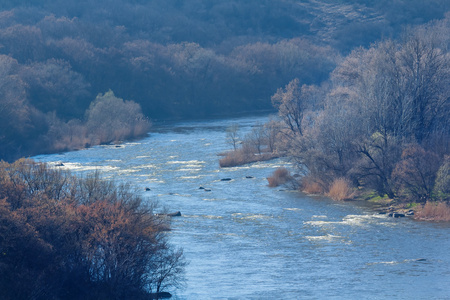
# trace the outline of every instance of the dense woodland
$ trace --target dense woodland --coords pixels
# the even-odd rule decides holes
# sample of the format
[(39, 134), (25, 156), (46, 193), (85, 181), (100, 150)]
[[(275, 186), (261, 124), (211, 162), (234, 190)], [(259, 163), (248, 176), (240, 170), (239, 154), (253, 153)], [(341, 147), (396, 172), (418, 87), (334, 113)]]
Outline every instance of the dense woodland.
[[(35, 153), (76, 149), (95, 144), (110, 142), (144, 134), (150, 124), (147, 119), (207, 117), (272, 109), (269, 97), (296, 77), (303, 84), (318, 85), (327, 80), (341, 58), (360, 46), (367, 46), (380, 39), (400, 38), (406, 27), (425, 23), (433, 19), (443, 18), (445, 12), (450, 10), (450, 3), (444, 0), (420, 1), (293, 1), (205, 1), (201, 0), (137, 1), (110, 0), (90, 1), (3, 1), (0, 5), (0, 63), (1, 67), (0, 106), (0, 157), (8, 160)], [(92, 121), (93, 102), (102, 107), (98, 100), (113, 97), (116, 106), (135, 115), (136, 119), (115, 113), (111, 132), (93, 132)]]

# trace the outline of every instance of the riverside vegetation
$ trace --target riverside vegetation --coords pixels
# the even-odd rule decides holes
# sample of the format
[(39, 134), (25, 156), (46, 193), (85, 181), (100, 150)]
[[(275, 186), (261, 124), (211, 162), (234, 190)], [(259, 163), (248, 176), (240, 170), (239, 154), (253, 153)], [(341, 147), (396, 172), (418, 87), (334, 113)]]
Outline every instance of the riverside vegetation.
[[(261, 147), (269, 153), (287, 156), (293, 160), (303, 174), (300, 184), (302, 191), (327, 195), (334, 199), (367, 198), (367, 194), (373, 194), (368, 198), (390, 199), (389, 203), (401, 207), (415, 207), (417, 218), (450, 221), (450, 120), (450, 51), (450, 18), (410, 29), (400, 41), (388, 40), (377, 43), (366, 49), (362, 48), (353, 51), (339, 63), (328, 81), (319, 86), (302, 84), (296, 78), (272, 96), (272, 104), (278, 109), (280, 121), (259, 126), (246, 137), (239, 148), (220, 161), (220, 166), (227, 166), (231, 161), (235, 164), (270, 158), (270, 155), (261, 155)], [(237, 135), (229, 133), (227, 138), (231, 139)], [(275, 173), (270, 181), (273, 186)]]
[(175, 287), (182, 283), (184, 267), (186, 263), (181, 249), (176, 249), (169, 244), (165, 233), (169, 228), (168, 220), (153, 213), (154, 205), (143, 202), (128, 185), (118, 184), (103, 179), (96, 173), (82, 177), (75, 177), (67, 171), (62, 171), (31, 160), (21, 159), (12, 164), (0, 162), (0, 294), (2, 299), (150, 299), (165, 295), (161, 293), (171, 287)]

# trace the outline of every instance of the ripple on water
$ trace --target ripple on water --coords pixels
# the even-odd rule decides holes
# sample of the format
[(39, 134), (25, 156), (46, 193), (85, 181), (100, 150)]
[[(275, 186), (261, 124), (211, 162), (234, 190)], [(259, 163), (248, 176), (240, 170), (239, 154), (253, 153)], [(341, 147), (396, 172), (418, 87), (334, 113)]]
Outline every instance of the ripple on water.
[(242, 220), (253, 220), (270, 219), (274, 217), (266, 215), (260, 214), (246, 214), (238, 213), (234, 213), (233, 212), (232, 217)]
[(282, 208), (285, 210), (292, 211), (296, 211), (296, 212), (304, 210), (300, 208)]
[(343, 238), (340, 236), (329, 234), (326, 235), (318, 236), (305, 236), (305, 240), (306, 239), (310, 241), (325, 241), (329, 242), (339, 240)]
[(213, 220), (218, 219), (223, 219), (223, 216), (211, 215), (182, 215), (186, 218), (197, 219), (195, 218), (205, 219), (209, 219)]
[(132, 167), (134, 169), (151, 169), (156, 168), (158, 167), (154, 164), (143, 164), (145, 165), (140, 165)]
[(181, 172), (198, 172), (202, 170), (201, 168), (179, 168), (181, 169), (177, 169), (174, 171)]
[(86, 171), (97, 171), (106, 172), (118, 170), (120, 169), (119, 167), (115, 166), (108, 165), (104, 166), (95, 165), (95, 166), (86, 165), (79, 163), (73, 163), (67, 162), (63, 164), (65, 165), (58, 167), (60, 168), (72, 171), (77, 171), (81, 172)]
[(174, 161), (169, 161), (166, 163), (171, 164), (193, 164), (197, 165), (200, 164), (205, 164), (205, 162), (204, 161), (196, 160), (180, 161), (182, 160), (176, 160)]
[(203, 177), (205, 177), (205, 175), (193, 175), (189, 176), (183, 176), (177, 177), (180, 179), (199, 179)]
[[(386, 217), (381, 215), (372, 214), (370, 215), (348, 215), (344, 217), (341, 221), (330, 221), (318, 220), (304, 221), (304, 224), (308, 225), (317, 226), (338, 225), (361, 226), (366, 226), (372, 224), (383, 225), (388, 226), (392, 226), (392, 223), (388, 222), (380, 222), (379, 218), (380, 219), (386, 219)], [(313, 219), (322, 218), (327, 218), (327, 216), (312, 216)]]
[(203, 201), (225, 201), (228, 199), (220, 198), (202, 198)]
[(427, 260), (423, 258), (420, 258), (416, 259), (407, 259), (400, 261), (384, 261), (367, 263), (366, 265), (368, 266), (385, 265), (395, 265), (409, 263), (416, 263), (414, 262), (421, 263), (427, 263)]

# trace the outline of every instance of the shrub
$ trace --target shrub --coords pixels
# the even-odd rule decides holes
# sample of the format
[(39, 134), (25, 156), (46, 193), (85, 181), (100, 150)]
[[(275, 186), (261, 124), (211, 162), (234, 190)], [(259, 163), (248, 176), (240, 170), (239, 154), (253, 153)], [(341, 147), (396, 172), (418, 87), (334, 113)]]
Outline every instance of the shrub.
[(241, 149), (237, 149), (239, 150), (231, 151), (226, 153), (224, 158), (220, 159), (219, 162), (220, 167), (231, 167), (241, 165), (247, 162), (249, 162)]
[(230, 151), (224, 154), (223, 158), (219, 160), (219, 165), (224, 168), (227, 167), (233, 167), (242, 165), (255, 162), (269, 160), (277, 157), (276, 153), (266, 153), (258, 155), (253, 154), (246, 151), (246, 148), (241, 148), (234, 151)]
[(290, 176), (290, 172), (285, 168), (284, 167), (280, 167), (273, 172), (272, 176), (268, 177), (267, 179), (269, 183), (269, 187), (276, 187), (285, 183), (289, 181), (292, 177)]
[(416, 211), (415, 216), (415, 218), (422, 220), (443, 221), (449, 222), (450, 220), (450, 207), (447, 203), (443, 202), (437, 202), (439, 203), (431, 202), (426, 202), (426, 204)]
[(322, 181), (321, 180), (314, 177), (308, 176), (305, 177), (301, 179), (301, 189), (304, 193), (311, 194), (325, 194), (326, 188), (326, 184)]
[(150, 123), (142, 114), (140, 105), (132, 101), (123, 101), (123, 99), (117, 98), (111, 90), (103, 95), (98, 95), (94, 102), (90, 106), (86, 113), (86, 127), (96, 141), (95, 144), (99, 144), (122, 140), (128, 138), (142, 136), (146, 134), (150, 127)]
[(355, 194), (353, 189), (349, 180), (345, 178), (337, 178), (332, 183), (328, 193), (326, 195), (334, 200), (342, 200), (349, 199), (353, 198)]

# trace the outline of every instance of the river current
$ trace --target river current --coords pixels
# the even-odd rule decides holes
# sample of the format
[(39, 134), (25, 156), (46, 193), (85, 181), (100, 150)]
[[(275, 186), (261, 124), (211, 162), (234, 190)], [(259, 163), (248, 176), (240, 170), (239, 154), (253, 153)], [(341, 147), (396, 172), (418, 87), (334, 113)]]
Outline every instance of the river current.
[(99, 146), (84, 150), (59, 154), (37, 156), (32, 159), (53, 164), (62, 163), (75, 174), (100, 170), (104, 177), (132, 183), (147, 201), (156, 201), (159, 207), (169, 212), (180, 211), (183, 216), (172, 219), (171, 243), (183, 248), (188, 262), (185, 287), (172, 291), (174, 299), (450, 299), (450, 225), (415, 221), (408, 218), (396, 219), (377, 214), (369, 207), (352, 202), (338, 202), (322, 197), (306, 195), (286, 187), (268, 188), (266, 179), (276, 168), (283, 166), (295, 172), (287, 159), (279, 159), (231, 168), (220, 168), (217, 154), (230, 149), (226, 141), (226, 128), (235, 123), (239, 125), (241, 134), (248, 133), (255, 124), (265, 122), (268, 117), (248, 117), (234, 119), (177, 123), (156, 126), (147, 138), (117, 146), (113, 145)]

